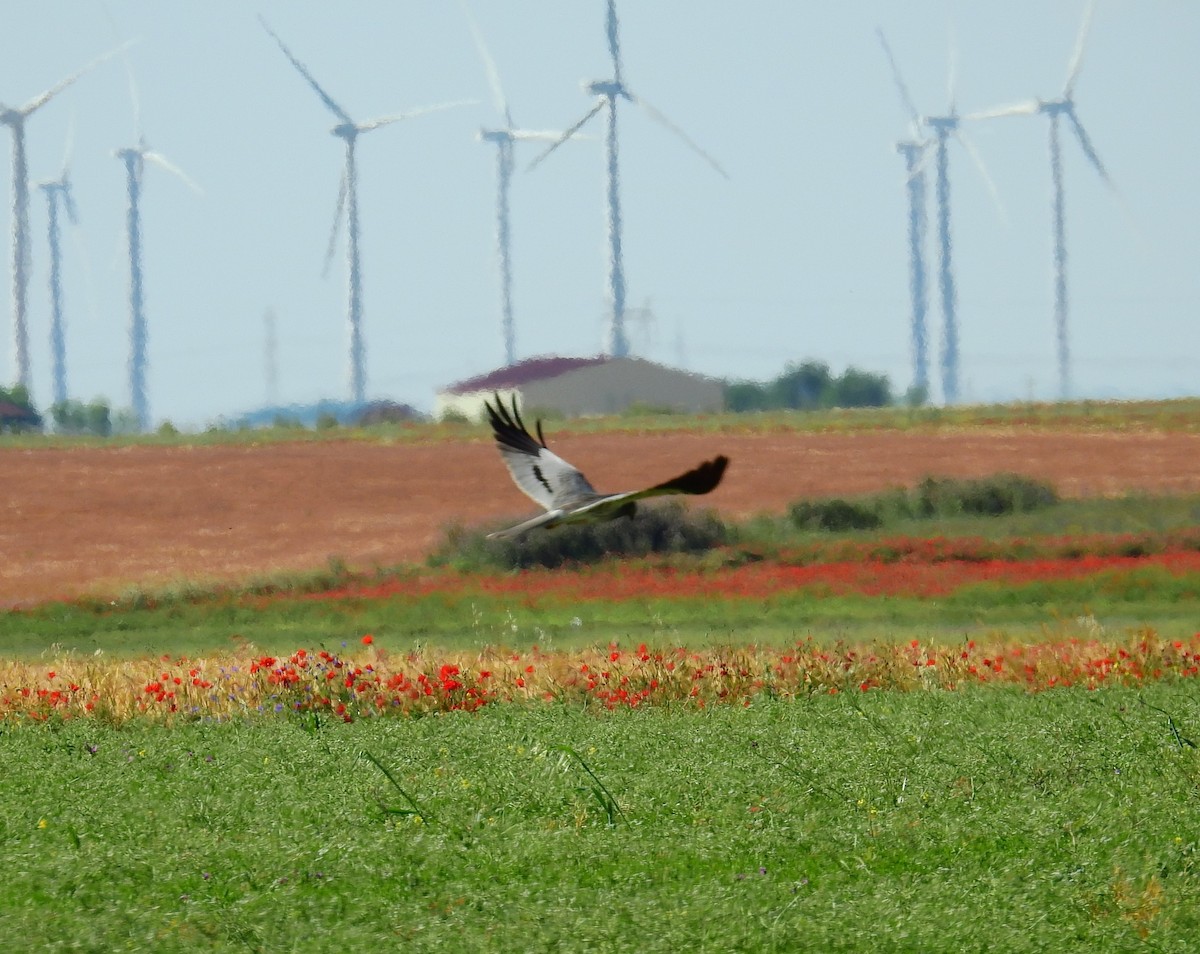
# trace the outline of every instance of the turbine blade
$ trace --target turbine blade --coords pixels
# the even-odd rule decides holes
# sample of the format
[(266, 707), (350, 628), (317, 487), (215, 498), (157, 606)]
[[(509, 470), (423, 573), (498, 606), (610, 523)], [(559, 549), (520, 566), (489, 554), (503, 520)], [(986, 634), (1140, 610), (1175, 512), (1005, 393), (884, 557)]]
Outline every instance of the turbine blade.
[(955, 131), (955, 135), (972, 160), (982, 178), (997, 209), (1002, 222), (1007, 226), (1010, 221), (1007, 211), (1002, 202), (996, 185), (985, 165), (981, 155), (973, 144), (959, 132)]
[(331, 224), (322, 271), (322, 278), (327, 277), (335, 251), (338, 232), (344, 209), (347, 191), (347, 178), (344, 170), (340, 182), (338, 198), (334, 216)]
[(672, 132), (694, 151), (704, 159), (722, 176), (728, 180), (728, 174), (714, 158), (707, 153), (697, 144), (678, 126), (670, 120), (660, 111), (636, 95), (626, 91), (626, 96), (633, 102), (642, 108), (656, 121)]
[(318, 95), (327, 107), (344, 123), (352, 124), (353, 120), (345, 110), (340, 107), (318, 83), (303, 63), (297, 59), (283, 41), (272, 29), (260, 14), (259, 20), (264, 29), (276, 42), (282, 51), (292, 64)]
[(615, 0), (608, 0), (606, 20), (606, 31), (608, 44), (613, 64), (615, 82), (620, 85), (622, 81), (621, 76), (622, 72), (619, 39), (619, 26), (615, 3)]
[(900, 95), (902, 104), (909, 114), (916, 128), (920, 126), (920, 115), (910, 95), (890, 46), (881, 28), (877, 28), (876, 32), (891, 68), (894, 82)]
[(203, 195), (203, 189), (181, 169), (172, 163), (160, 154), (152, 151), (143, 151), (141, 154), (144, 161), (150, 162), (164, 169), (177, 177), (198, 194)]
[(996, 107), (969, 114), (961, 118), (971, 121), (998, 118), (1021, 115), (1033, 115), (1039, 111), (1040, 105), (1035, 99), (1022, 102)]
[(1087, 39), (1095, 10), (1095, 0), (1089, 0), (1068, 68), (1064, 88), (1063, 97), (1070, 100), (1081, 69)]
[(20, 107), (17, 111), (25, 117), (34, 112), (55, 96), (64, 90), (84, 75), (115, 56), (126, 51), (129, 47), (135, 44), (137, 40), (129, 40), (116, 48), (96, 58), (50, 88), (37, 95)]
[(478, 100), (461, 100), (416, 108), (400, 113), (394, 114), (355, 124), (355, 128), (360, 132), (364, 132), (399, 121), (415, 118), (430, 113), (466, 105), (477, 105)]
[(953, 21), (950, 21), (947, 28), (948, 42), (948, 72), (947, 77), (948, 115), (952, 116), (956, 115), (956, 108), (958, 88), (959, 52)]
[[(563, 136), (562, 131), (538, 130), (525, 130), (516, 129), (508, 131), (511, 139), (525, 141), (558, 142)], [(576, 134), (568, 138), (579, 140), (585, 140), (594, 141), (595, 137), (588, 135)]]
[(126, 77), (126, 81), (129, 92), (131, 108), (133, 119), (133, 133), (134, 139), (141, 142), (142, 136), (139, 89), (130, 56), (122, 55), (122, 63)]
[(497, 66), (486, 45), (480, 28), (465, 0), (459, 0), (461, 8), (467, 21), (478, 53), (483, 63), (495, 105), (498, 111), (504, 118), (507, 129), (511, 129), (513, 124), (509, 106), (505, 97)]
[(605, 106), (605, 98), (599, 98), (594, 106), (577, 122), (560, 135), (558, 139), (527, 166), (527, 171), (531, 171), (567, 140), (573, 137), (575, 133), (599, 112)]
[(1098, 155), (1085, 129), (1076, 114), (1073, 105), (1065, 110), (1082, 149), (1089, 161), (1107, 185), (1115, 191), (1115, 186)]
[(61, 190), (69, 219), (72, 224), (79, 224), (78, 212), (73, 195), (73, 191), (68, 174), (65, 170), (60, 180), (61, 186)]

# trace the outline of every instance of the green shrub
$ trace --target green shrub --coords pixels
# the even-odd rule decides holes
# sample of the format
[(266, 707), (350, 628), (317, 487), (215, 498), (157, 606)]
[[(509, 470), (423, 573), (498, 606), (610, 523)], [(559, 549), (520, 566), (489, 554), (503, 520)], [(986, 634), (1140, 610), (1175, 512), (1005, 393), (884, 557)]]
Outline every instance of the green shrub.
[(702, 552), (724, 544), (730, 533), (717, 515), (709, 511), (691, 512), (678, 501), (657, 506), (642, 507), (633, 519), (619, 519), (602, 523), (565, 525), (551, 530), (535, 530), (515, 539), (488, 541), (483, 531), (452, 527), (430, 561), (435, 566), (452, 565), (464, 569), (494, 568), (521, 569), (535, 567), (554, 568), (569, 563), (593, 563), (609, 557), (639, 557), (655, 554)]
[(793, 524), (800, 529), (834, 531), (873, 529), (880, 526), (884, 520), (868, 500), (860, 502), (839, 498), (811, 501), (803, 500), (793, 503), (789, 508), (789, 515)]
[(910, 490), (900, 488), (855, 498), (827, 498), (794, 501), (789, 507), (788, 515), (792, 525), (799, 529), (834, 532), (877, 529), (903, 520), (945, 518), (959, 516), (997, 516), (1040, 509), (1058, 503), (1059, 497), (1053, 486), (1046, 482), (1014, 473), (1003, 473), (975, 479), (963, 479), (927, 476)]
[(959, 514), (992, 516), (1030, 511), (1054, 504), (1059, 498), (1053, 486), (1043, 481), (1013, 473), (1003, 473), (977, 479), (962, 479), (926, 477), (915, 490), (915, 516), (950, 516)]

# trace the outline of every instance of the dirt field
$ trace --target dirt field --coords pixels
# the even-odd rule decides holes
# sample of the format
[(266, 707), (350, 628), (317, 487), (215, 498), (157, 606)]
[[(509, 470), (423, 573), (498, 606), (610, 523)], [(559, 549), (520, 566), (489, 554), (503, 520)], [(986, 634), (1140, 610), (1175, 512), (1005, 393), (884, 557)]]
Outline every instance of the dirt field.
[[(353, 566), (387, 565), (422, 558), (452, 520), (470, 525), (532, 515), (536, 508), (515, 489), (490, 442), (399, 445), (353, 442), (162, 448), (0, 450), (0, 490), (4, 503), (0, 532), (0, 608), (64, 596), (119, 593), (127, 585), (238, 578), (281, 570), (316, 568), (334, 554)], [(730, 518), (782, 510), (793, 499), (810, 495), (866, 492), (914, 482), (926, 474), (978, 476), (1006, 470), (1049, 479), (1067, 496), (1111, 495), (1134, 489), (1156, 492), (1200, 492), (1200, 435), (1144, 433), (1039, 433), (971, 430), (936, 434), (896, 433), (837, 435), (582, 435), (551, 442), (553, 449), (580, 467), (601, 490), (632, 489), (670, 476), (720, 452), (733, 458), (724, 484), (706, 501)]]

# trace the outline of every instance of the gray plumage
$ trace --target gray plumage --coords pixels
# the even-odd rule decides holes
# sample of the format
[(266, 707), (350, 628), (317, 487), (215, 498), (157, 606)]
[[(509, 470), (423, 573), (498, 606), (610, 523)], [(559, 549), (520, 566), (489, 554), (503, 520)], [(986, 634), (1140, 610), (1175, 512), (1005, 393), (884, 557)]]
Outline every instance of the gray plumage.
[(642, 490), (607, 494), (599, 493), (578, 469), (550, 451), (545, 442), (540, 420), (535, 422), (536, 438), (529, 432), (520, 415), (514, 397), (510, 411), (496, 393), (494, 403), (484, 402), (500, 453), (517, 487), (547, 512), (512, 527), (489, 534), (489, 538), (512, 538), (539, 527), (551, 528), (560, 524), (604, 521), (635, 515), (637, 500), (654, 496), (678, 494), (700, 495), (710, 493), (720, 483), (729, 459), (720, 455), (675, 478)]

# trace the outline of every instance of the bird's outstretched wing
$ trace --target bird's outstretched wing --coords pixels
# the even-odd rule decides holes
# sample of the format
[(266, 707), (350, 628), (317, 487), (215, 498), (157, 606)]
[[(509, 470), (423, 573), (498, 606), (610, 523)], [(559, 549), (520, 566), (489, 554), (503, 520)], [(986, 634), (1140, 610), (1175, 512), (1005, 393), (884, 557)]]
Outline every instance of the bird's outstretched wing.
[(669, 494), (678, 494), (701, 495), (709, 493), (719, 485), (730, 459), (724, 455), (719, 455), (713, 459), (702, 463), (696, 467), (674, 478), (642, 491), (637, 492), (631, 497), (638, 498)]
[(540, 420), (535, 423), (536, 439), (529, 431), (518, 412), (515, 396), (510, 411), (496, 393), (492, 403), (484, 402), (498, 447), (514, 481), (524, 493), (545, 509), (545, 513), (510, 528), (489, 534), (490, 539), (515, 537), (538, 527), (553, 527), (563, 523), (599, 521), (631, 514), (633, 501), (654, 496), (681, 494), (698, 495), (709, 493), (718, 486), (730, 461), (723, 454), (669, 480), (642, 490), (611, 494), (598, 494), (581, 472), (548, 449), (542, 432)]
[(719, 485), (730, 459), (720, 455), (674, 478), (644, 490), (604, 495), (573, 510), (571, 515), (587, 519), (602, 519), (632, 502), (649, 497), (680, 494), (701, 495), (709, 493)]
[(546, 510), (571, 509), (596, 498), (596, 491), (579, 470), (549, 450), (545, 443), (540, 421), (536, 422), (537, 439), (530, 434), (517, 409), (515, 396), (510, 411), (496, 393), (493, 403), (484, 402), (498, 447), (515, 483), (523, 492)]

